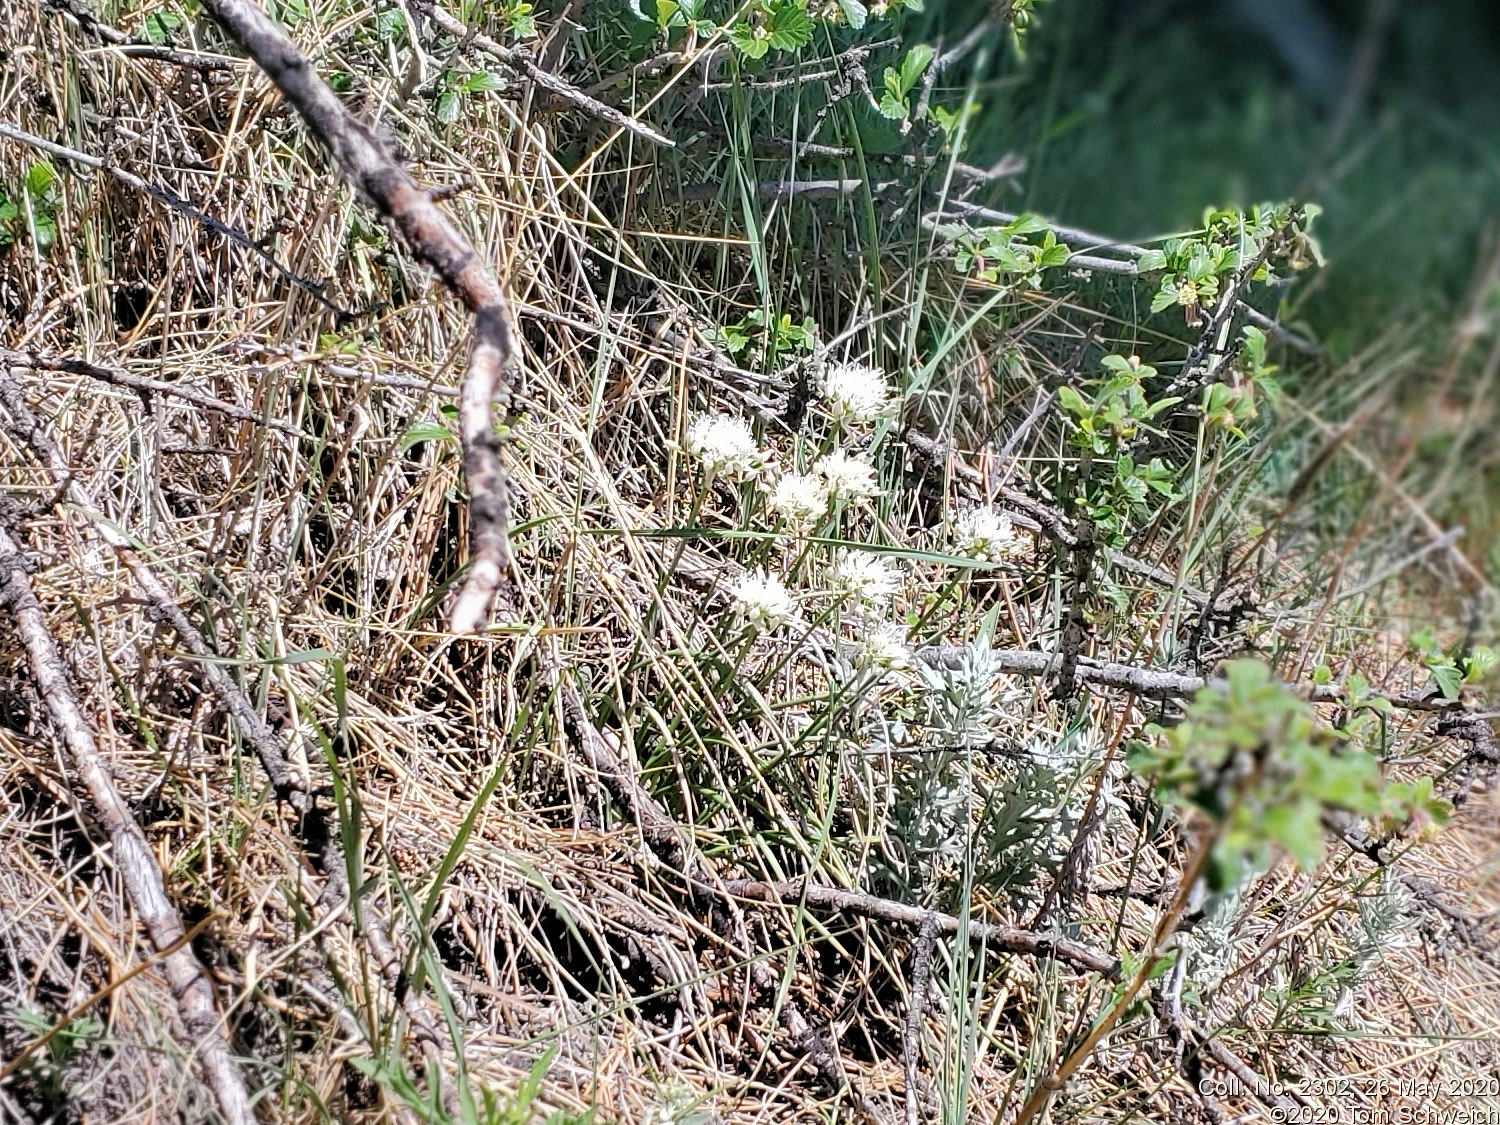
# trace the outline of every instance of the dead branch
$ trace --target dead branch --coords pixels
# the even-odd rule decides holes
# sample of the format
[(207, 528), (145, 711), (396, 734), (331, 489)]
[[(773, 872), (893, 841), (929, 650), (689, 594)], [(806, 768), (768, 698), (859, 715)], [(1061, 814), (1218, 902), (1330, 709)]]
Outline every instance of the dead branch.
[(511, 405), (510, 369), (515, 355), (509, 311), (502, 289), (475, 249), (398, 163), (384, 142), (346, 108), (293, 42), (256, 6), (246, 0), (206, 0), (205, 6), (274, 83), (332, 154), (347, 178), (387, 217), (392, 219), (415, 251), (457, 293), (474, 316), (474, 341), (459, 395), (459, 424), (469, 496), (470, 565), (465, 583), (450, 613), (450, 629), (463, 635), (484, 629), (494, 601), (507, 582), (512, 562), (507, 531), (508, 509), (507, 478), (501, 462), (491, 409)]
[(234, 70), (240, 65), (239, 61), (231, 58), (135, 41), (124, 32), (109, 24), (102, 22), (83, 0), (46, 0), (47, 7), (72, 17), (87, 34), (129, 56), (151, 59), (202, 72)]
[[(962, 922), (958, 917), (852, 891), (815, 885), (802, 880), (775, 883), (747, 880), (724, 880), (723, 892), (750, 902), (775, 905), (795, 905), (799, 900), (820, 908), (895, 924), (917, 931), (930, 920), (939, 934), (951, 935), (959, 933)], [(1120, 965), (1114, 958), (1060, 935), (971, 920), (966, 923), (969, 937), (999, 951), (1054, 958), (1118, 980)]]
[(175, 398), (226, 417), (263, 426), (294, 437), (312, 440), (311, 436), (286, 422), (218, 399), (192, 386), (136, 375), (123, 368), (73, 358), (55, 357), (33, 352), (23, 352), (0, 348), (0, 361), (14, 368), (53, 371), (82, 375), (106, 383), (134, 390), (144, 398), (152, 394)]
[[(1079, 681), (1126, 690), (1145, 699), (1164, 700), (1190, 697), (1217, 680), (1205, 677), (1081, 657), (1075, 671)], [(1029, 676), (1052, 675), (1061, 664), (1061, 655), (1036, 650), (998, 649), (992, 653), (996, 668), (1005, 673)], [(1463, 700), (1451, 700), (1433, 693), (1373, 693), (1397, 708), (1422, 712), (1448, 713), (1465, 711)], [(939, 645), (919, 649), (915, 655), (922, 662), (935, 667), (957, 668), (966, 658), (968, 650), (964, 647)], [(1321, 704), (1342, 703), (1347, 700), (1346, 688), (1337, 684), (1303, 685), (1297, 690), (1308, 702)]]
[(937, 928), (936, 916), (929, 915), (921, 924), (913, 950), (911, 984), (903, 1038), (903, 1059), (906, 1087), (906, 1125), (918, 1125), (919, 1115), (918, 1089), (920, 1057), (920, 1030), (930, 977), (931, 962)]
[[(1079, 543), (1076, 531), (1065, 515), (1016, 489), (1002, 486), (994, 492), (1002, 505), (1024, 514), (1051, 538), (1071, 550)], [(1186, 600), (1200, 607), (1209, 603), (1209, 594), (1185, 583), (1179, 583), (1177, 575), (1164, 567), (1139, 559), (1111, 547), (1105, 553), (1110, 564), (1116, 568), (1177, 592)], [(985, 473), (958, 459), (955, 450), (931, 437), (907, 430), (902, 436), (903, 443), (931, 465), (948, 467), (959, 478), (975, 485), (985, 485)]]
[(78, 165), (107, 173), (126, 185), (151, 197), (194, 220), (216, 234), (258, 256), (281, 276), (341, 319), (354, 319), (364, 314), (346, 309), (325, 297), (322, 287), (294, 272), (247, 234), (216, 219), (164, 188), (154, 185), (102, 158), (40, 138), (0, 121), (0, 136)]
[(607, 105), (564, 80), (540, 67), (523, 51), (507, 47), (464, 24), (437, 5), (433, 5), (428, 13), (432, 23), (446, 34), (471, 45), (525, 75), (552, 95), (605, 122), (659, 146), (674, 148), (674, 142), (659, 132), (613, 107)]
[(66, 749), (76, 774), (110, 839), (112, 863), (125, 885), (132, 904), (160, 955), (187, 1034), (187, 1045), (193, 1051), (226, 1121), (234, 1125), (252, 1125), (254, 1119), (244, 1084), (229, 1048), (210, 982), (189, 943), (181, 918), (167, 895), (160, 866), (130, 808), (117, 791), (105, 765), (87, 717), (72, 690), (65, 667), (27, 573), (20, 546), (5, 528), (0, 526), (0, 603), (9, 608), (24, 646), (33, 678), (46, 705), (55, 731)]

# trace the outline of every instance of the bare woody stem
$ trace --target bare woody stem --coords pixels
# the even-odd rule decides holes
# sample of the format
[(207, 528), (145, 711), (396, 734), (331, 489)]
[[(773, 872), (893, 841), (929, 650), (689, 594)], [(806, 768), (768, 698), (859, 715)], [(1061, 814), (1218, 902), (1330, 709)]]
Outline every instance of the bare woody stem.
[(474, 317), (474, 340), (459, 396), (459, 423), (469, 500), (470, 568), (449, 619), (455, 633), (473, 633), (485, 628), (496, 596), (507, 583), (511, 560), (507, 531), (507, 479), (500, 461), (492, 411), (494, 405), (509, 406), (514, 349), (509, 310), (499, 283), (469, 242), (404, 170), (381, 139), (347, 109), (298, 48), (255, 4), (242, 0), (205, 0), (205, 7), (282, 92), (317, 137), (329, 148), (344, 175), (381, 213), (392, 220), (415, 251), (463, 301)]
[(1037, 1083), (1015, 1119), (1014, 1125), (1025, 1125), (1044, 1111), (1051, 1098), (1087, 1060), (1104, 1037), (1111, 1032), (1150, 978), (1153, 971), (1166, 955), (1165, 944), (1176, 931), (1187, 908), (1194, 887), (1202, 876), (1222, 831), (1222, 820), (1204, 830), (1183, 872), (1172, 902), (1157, 924), (1150, 945), (1143, 955), (1135, 972), (1118, 992), (1112, 1005), (1095, 1024), (1083, 1041), (1068, 1054), (1052, 1073), (1045, 1076)]
[(158, 953), (181, 1015), (188, 1042), (228, 1125), (252, 1125), (254, 1119), (247, 1093), (228, 1044), (211, 985), (188, 941), (181, 917), (167, 895), (161, 869), (129, 807), (115, 787), (104, 764), (90, 724), (71, 687), (65, 667), (28, 576), (18, 543), (0, 526), (0, 603), (10, 608), (36, 684), (47, 707), (54, 731), (65, 746), (74, 771), (110, 838), (111, 859)]

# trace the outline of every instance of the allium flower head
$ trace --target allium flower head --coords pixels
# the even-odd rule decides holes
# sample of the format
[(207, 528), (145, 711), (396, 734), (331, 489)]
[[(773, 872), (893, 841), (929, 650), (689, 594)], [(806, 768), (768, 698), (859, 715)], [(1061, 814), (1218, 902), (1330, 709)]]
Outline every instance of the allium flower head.
[(773, 630), (791, 618), (795, 608), (791, 594), (779, 578), (761, 569), (744, 572), (730, 589), (737, 610), (751, 625), (766, 631)]
[(840, 363), (828, 366), (824, 376), (823, 390), (836, 420), (857, 424), (869, 422), (885, 412), (891, 404), (884, 372), (877, 368), (854, 363)]
[(736, 478), (748, 478), (756, 475), (764, 465), (764, 459), (747, 424), (743, 419), (717, 414), (704, 414), (696, 417), (689, 423), (685, 443), (686, 450), (701, 462), (706, 474)]
[(892, 622), (883, 625), (869, 633), (864, 641), (862, 655), (869, 664), (879, 669), (905, 669), (911, 666), (911, 652), (905, 642), (905, 631), (899, 624)]
[(839, 550), (834, 569), (834, 578), (839, 587), (863, 602), (877, 602), (893, 596), (900, 587), (900, 577), (881, 556), (869, 552), (853, 550)]
[(830, 494), (839, 498), (858, 498), (876, 496), (879, 491), (874, 467), (867, 461), (849, 454), (845, 450), (837, 449), (815, 462), (814, 469), (826, 482)]
[(828, 504), (828, 485), (819, 474), (788, 473), (778, 480), (769, 498), (770, 506), (790, 523), (798, 526), (810, 524), (826, 511)]
[(1008, 516), (986, 507), (970, 511), (960, 518), (956, 531), (956, 538), (961, 553), (989, 562), (1000, 562), (1018, 558), (1024, 551), (1025, 545)]

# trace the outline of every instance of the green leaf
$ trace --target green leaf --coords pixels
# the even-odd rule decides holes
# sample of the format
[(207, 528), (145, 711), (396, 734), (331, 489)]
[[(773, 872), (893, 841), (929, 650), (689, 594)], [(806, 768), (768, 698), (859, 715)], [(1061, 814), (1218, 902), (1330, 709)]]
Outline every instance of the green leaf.
[(437, 421), (425, 421), (413, 424), (403, 434), (399, 443), (399, 450), (404, 453), (414, 446), (429, 441), (433, 441), (445, 444), (457, 444), (456, 438), (448, 427)]
[(186, 22), (178, 13), (168, 10), (162, 10), (149, 15), (143, 25), (144, 36), (149, 43), (160, 45), (170, 42), (173, 33)]
[(35, 218), (33, 234), (37, 248), (43, 251), (50, 249), (55, 243), (57, 238), (57, 230), (55, 221), (51, 215), (43, 214), (37, 214)]
[(1141, 274), (1167, 268), (1168, 262), (1166, 254), (1159, 250), (1150, 250), (1137, 259), (1136, 268)]
[(538, 34), (534, 19), (532, 5), (528, 3), (519, 3), (506, 12), (507, 18), (511, 26), (512, 31), (518, 39), (529, 39), (536, 38)]
[(726, 28), (726, 34), (733, 44), (742, 54), (751, 59), (760, 59), (769, 52), (769, 43), (767, 38), (756, 36), (754, 29), (741, 20)]
[(26, 190), (34, 200), (40, 200), (54, 184), (57, 178), (56, 173), (50, 163), (45, 160), (37, 160), (30, 165), (24, 181)]
[(1150, 311), (1154, 314), (1171, 307), (1177, 303), (1178, 297), (1174, 275), (1169, 275), (1164, 280), (1162, 287), (1154, 296), (1150, 306)]
[(815, 25), (803, 6), (794, 2), (784, 2), (776, 7), (767, 26), (768, 34), (767, 41), (772, 48), (783, 51), (797, 50), (811, 42)]
[(460, 99), (457, 93), (449, 91), (442, 94), (438, 100), (435, 114), (438, 121), (445, 124), (451, 124), (457, 121), (460, 115)]
[(1073, 387), (1064, 385), (1058, 389), (1058, 402), (1063, 409), (1076, 416), (1080, 416), (1091, 413), (1093, 408)]
[(1451, 664), (1439, 664), (1428, 667), (1433, 679), (1443, 697), (1448, 700), (1456, 700), (1459, 695), (1464, 679), (1462, 674), (1457, 667)]
[(928, 44), (918, 44), (909, 51), (901, 63), (900, 76), (904, 92), (909, 92), (914, 88), (935, 55), (934, 49)]
[(507, 84), (502, 77), (487, 71), (481, 71), (467, 77), (462, 84), (462, 89), (469, 93), (482, 93), (498, 91), (506, 88)]
[(1464, 661), (1464, 683), (1474, 683), (1481, 679), (1500, 659), (1491, 647), (1484, 645), (1477, 645)]
[(852, 29), (857, 31), (863, 29), (867, 21), (868, 13), (866, 6), (858, 0), (839, 0), (839, 8), (847, 25)]
[(904, 100), (895, 97), (889, 92), (885, 92), (878, 103), (878, 110), (884, 117), (894, 120), (902, 120), (908, 116), (909, 110)]

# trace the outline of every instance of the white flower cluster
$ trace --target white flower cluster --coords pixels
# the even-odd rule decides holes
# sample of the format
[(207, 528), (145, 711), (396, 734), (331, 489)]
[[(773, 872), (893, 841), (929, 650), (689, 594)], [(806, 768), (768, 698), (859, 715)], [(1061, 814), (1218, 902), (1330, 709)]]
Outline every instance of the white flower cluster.
[(960, 553), (988, 562), (1002, 562), (1015, 560), (1025, 554), (1025, 542), (1017, 533), (1009, 517), (986, 507), (972, 510), (961, 517), (955, 530), (955, 539)]
[(771, 631), (791, 619), (795, 611), (793, 598), (781, 579), (763, 569), (747, 571), (736, 580), (730, 591), (737, 611), (746, 623), (762, 631)]
[(769, 497), (770, 507), (794, 527), (807, 528), (827, 511), (829, 497), (827, 483), (821, 475), (814, 473), (805, 474), (793, 472), (784, 475), (778, 480)]
[(829, 495), (836, 499), (860, 499), (872, 497), (880, 493), (874, 467), (869, 461), (850, 454), (842, 449), (836, 449), (815, 462), (814, 470), (825, 482)]
[(824, 373), (823, 392), (829, 403), (831, 413), (836, 421), (851, 424), (865, 424), (886, 413), (892, 406), (884, 372), (877, 368), (855, 363), (831, 364)]
[(905, 629), (895, 622), (888, 622), (869, 632), (864, 640), (862, 656), (869, 665), (880, 670), (904, 670), (911, 667), (912, 654), (905, 641)]
[(684, 449), (700, 461), (707, 475), (743, 479), (754, 477), (764, 468), (765, 459), (755, 440), (748, 424), (742, 419), (719, 414), (704, 414), (694, 418), (688, 426)]
[(861, 602), (875, 604), (893, 597), (900, 587), (900, 577), (883, 558), (869, 552), (841, 549), (837, 554), (834, 569), (834, 578), (838, 587)]

